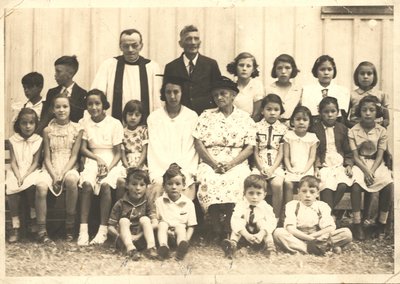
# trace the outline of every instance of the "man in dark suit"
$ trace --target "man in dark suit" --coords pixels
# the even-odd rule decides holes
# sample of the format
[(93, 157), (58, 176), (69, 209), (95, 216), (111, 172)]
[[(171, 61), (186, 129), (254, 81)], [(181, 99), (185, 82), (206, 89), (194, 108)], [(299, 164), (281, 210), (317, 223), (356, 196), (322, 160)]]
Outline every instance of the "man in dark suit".
[(55, 79), (58, 85), (57, 87), (48, 90), (41, 114), (40, 121), (37, 133), (41, 134), (43, 130), (54, 116), (51, 109), (52, 101), (56, 95), (63, 94), (69, 97), (71, 106), (70, 113), (70, 120), (77, 123), (83, 116), (85, 105), (85, 99), (87, 92), (72, 80), (74, 76), (77, 73), (79, 66), (76, 56), (62, 56), (55, 61)]
[(188, 79), (185, 83), (182, 92), (182, 104), (195, 111), (196, 111), (199, 116), (203, 110), (216, 107), (210, 93), (210, 87), (212, 82), (221, 77), (221, 74), (217, 63), (215, 60), (199, 54), (199, 49), (201, 42), (198, 29), (192, 25), (184, 27), (180, 33), (179, 45), (182, 47), (184, 51), (180, 57), (167, 64), (164, 71), (164, 75), (169, 76), (175, 76)]

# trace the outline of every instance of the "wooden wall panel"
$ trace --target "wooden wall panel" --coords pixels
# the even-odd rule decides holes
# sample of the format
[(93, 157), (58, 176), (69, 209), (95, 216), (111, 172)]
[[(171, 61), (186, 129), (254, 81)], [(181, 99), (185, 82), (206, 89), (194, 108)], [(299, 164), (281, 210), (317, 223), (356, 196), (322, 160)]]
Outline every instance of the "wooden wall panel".
[[(352, 77), (354, 69), (359, 62), (365, 60), (372, 61), (378, 67), (379, 87), (391, 94), (393, 90), (393, 38), (393, 20), (389, 18), (376, 19), (376, 25), (372, 27), (369, 21), (372, 17), (336, 17), (332, 15), (321, 19), (321, 7), (292, 6), (282, 7), (243, 7), (237, 8), (231, 7), (139, 8), (116, 8), (16, 9), (5, 18), (6, 61), (5, 88), (5, 105), (25, 99), (20, 82), (22, 75), (36, 70), (45, 76), (44, 96), (49, 88), (55, 86), (54, 75), (54, 60), (63, 55), (76, 54), (80, 63), (80, 69), (74, 80), (84, 87), (89, 88), (98, 67), (105, 59), (120, 54), (119, 45), (119, 34), (123, 29), (134, 28), (140, 30), (143, 36), (144, 46), (141, 54), (157, 62), (163, 71), (164, 65), (181, 54), (182, 50), (178, 44), (180, 31), (185, 25), (194, 24), (199, 28), (202, 44), (199, 52), (217, 60), (223, 74), (227, 75), (226, 66), (239, 52), (248, 51), (256, 56), (261, 72), (260, 76), (266, 86), (274, 81), (270, 76), (273, 60), (281, 53), (291, 54), (295, 59), (301, 71), (295, 81), (300, 85), (308, 84), (315, 81), (311, 73), (312, 66), (316, 58), (322, 54), (327, 53), (334, 57), (338, 67), (337, 83), (353, 88)], [(6, 125), (6, 136), (10, 133), (11, 125)], [(11, 116), (6, 107), (6, 122)]]
[(324, 38), (324, 49), (322, 53), (329, 55), (334, 58), (336, 64), (337, 70), (337, 75), (335, 79), (336, 83), (351, 89), (352, 85), (352, 75), (353, 73), (351, 64), (353, 55), (352, 48), (352, 20), (336, 20), (326, 19), (325, 22), (323, 34)]

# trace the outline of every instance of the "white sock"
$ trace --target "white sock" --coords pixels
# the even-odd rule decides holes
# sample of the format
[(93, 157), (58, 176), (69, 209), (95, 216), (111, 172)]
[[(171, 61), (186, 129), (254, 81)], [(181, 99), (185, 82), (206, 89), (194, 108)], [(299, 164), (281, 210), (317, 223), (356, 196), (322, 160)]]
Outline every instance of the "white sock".
[(80, 226), (80, 231), (78, 232), (83, 233), (88, 233), (88, 224), (86, 223), (81, 223)]
[(12, 217), (12, 227), (15, 228), (20, 228), (20, 220), (18, 216), (14, 216), (16, 217)]
[(99, 233), (107, 234), (108, 230), (107, 227), (108, 229), (107, 225), (100, 225), (98, 230), (98, 234)]
[(36, 209), (34, 208), (30, 208), (30, 217), (31, 219), (35, 219), (36, 217)]

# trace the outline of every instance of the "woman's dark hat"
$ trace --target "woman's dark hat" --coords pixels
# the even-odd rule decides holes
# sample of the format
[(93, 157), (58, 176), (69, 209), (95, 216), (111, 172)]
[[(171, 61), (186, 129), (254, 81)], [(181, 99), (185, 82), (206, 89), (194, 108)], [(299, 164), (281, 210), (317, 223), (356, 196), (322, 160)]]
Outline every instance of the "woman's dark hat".
[(237, 93), (239, 93), (239, 88), (238, 90), (237, 84), (230, 79), (224, 76), (221, 76), (220, 78), (212, 82), (211, 89), (211, 91), (215, 89), (228, 89), (233, 91)]

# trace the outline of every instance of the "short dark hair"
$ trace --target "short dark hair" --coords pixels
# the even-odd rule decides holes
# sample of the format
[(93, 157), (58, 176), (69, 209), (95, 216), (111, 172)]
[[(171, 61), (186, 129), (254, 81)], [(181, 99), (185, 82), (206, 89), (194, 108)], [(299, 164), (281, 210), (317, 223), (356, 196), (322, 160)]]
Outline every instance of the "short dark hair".
[(314, 176), (310, 175), (306, 175), (301, 178), (299, 182), (299, 186), (297, 187), (302, 188), (300, 187), (307, 183), (309, 187), (311, 187), (319, 189), (320, 180)]
[(290, 118), (290, 124), (293, 128), (294, 126), (294, 118), (297, 113), (302, 113), (309, 117), (310, 122), (307, 131), (311, 128), (312, 124), (312, 115), (310, 109), (305, 106), (296, 106)]
[(23, 86), (31, 87), (35, 86), (41, 88), (43, 88), (44, 80), (43, 75), (37, 72), (32, 72), (27, 74), (22, 77), (21, 82)]
[(377, 97), (372, 95), (368, 95), (364, 97), (363, 97), (360, 101), (356, 108), (355, 113), (356, 116), (360, 118), (361, 116), (361, 111), (362, 105), (366, 104), (367, 103), (374, 103), (376, 107), (376, 118), (384, 117), (383, 116), (383, 112), (382, 108), (381, 103)]
[(318, 69), (320, 65), (327, 61), (331, 63), (334, 71), (333, 78), (335, 78), (337, 74), (337, 70), (336, 65), (334, 60), (331, 56), (327, 55), (323, 55), (319, 57), (318, 57), (315, 62), (312, 68), (312, 73), (315, 78), (318, 78)]
[(110, 105), (104, 92), (98, 89), (91, 89), (87, 94), (85, 98), (85, 107), (87, 110), (87, 101), (89, 97), (89, 96), (94, 95), (99, 96), (103, 105), (103, 109), (105, 110), (109, 109)]
[(378, 77), (376, 68), (374, 64), (368, 61), (364, 61), (360, 63), (355, 70), (353, 76), (354, 82), (356, 86), (360, 87), (359, 81), (358, 78), (358, 74), (362, 66), (363, 67), (371, 67), (373, 72), (373, 77), (374, 75), (373, 81), (371, 85), (371, 88), (376, 86), (377, 85)]
[(187, 25), (181, 30), (179, 36), (180, 34), (180, 39), (182, 39), (187, 33), (192, 32), (197, 32), (199, 31), (197, 27), (191, 24), (192, 25)]
[(247, 177), (246, 178), (244, 181), (244, 192), (245, 194), (248, 188), (252, 187), (265, 190), (263, 191), (266, 192), (267, 192), (267, 183), (265, 179), (260, 175), (256, 174), (252, 174)]
[(160, 90), (160, 100), (162, 101), (166, 101), (166, 97), (165, 94), (166, 90), (166, 86), (167, 84), (171, 84), (180, 86), (181, 90), (182, 95), (183, 94), (184, 86), (185, 82), (183, 81), (175, 81), (169, 80), (164, 78), (161, 89)]
[(146, 184), (146, 185), (150, 184), (150, 180), (149, 176), (147, 172), (141, 169), (137, 168), (128, 168), (127, 171), (126, 183), (128, 183), (130, 179), (143, 180)]
[(337, 99), (333, 97), (327, 96), (328, 97), (324, 97), (320, 102), (318, 108), (319, 113), (321, 113), (322, 109), (327, 105), (332, 104), (334, 104), (339, 114), (339, 108)]
[(123, 30), (120, 34), (119, 40), (121, 44), (121, 39), (124, 34), (128, 35), (132, 35), (133, 33), (137, 33), (139, 35), (140, 39), (140, 43), (143, 43), (142, 36), (142, 34), (136, 29), (125, 29), (127, 30)]
[(32, 115), (34, 116), (35, 124), (35, 130), (37, 129), (39, 121), (38, 115), (37, 114), (33, 109), (29, 108), (22, 108), (18, 114), (18, 115), (15, 122), (14, 123), (13, 128), (15, 133), (21, 134), (20, 123), (20, 121), (23, 115)]
[(261, 109), (263, 110), (265, 106), (269, 103), (275, 103), (279, 104), (281, 109), (280, 114), (283, 114), (285, 112), (282, 101), (280, 97), (281, 96), (279, 96), (275, 94), (271, 93), (262, 99), (261, 105)]
[(125, 104), (122, 115), (122, 119), (125, 124), (126, 122), (126, 117), (127, 113), (131, 112), (135, 112), (138, 111), (142, 115), (141, 119), (139, 123), (141, 125), (145, 125), (146, 123), (147, 118), (143, 108), (142, 103), (138, 100), (130, 100)]
[(248, 58), (252, 59), (253, 65), (253, 72), (251, 73), (251, 77), (254, 78), (260, 75), (259, 74), (258, 68), (259, 66), (255, 58), (251, 53), (247, 52), (241, 52), (243, 53), (239, 53), (235, 58), (234, 61), (230, 62), (227, 66), (227, 71), (235, 76), (237, 76), (237, 66), (239, 62), (239, 60)]
[(73, 74), (74, 76), (77, 72), (79, 68), (79, 63), (76, 56), (74, 55), (70, 56), (63, 56), (59, 58), (54, 62), (54, 66), (61, 65), (69, 66), (69, 67), (73, 69)]
[(297, 66), (293, 57), (287, 54), (281, 54), (274, 60), (273, 65), (271, 72), (271, 77), (273, 78), (277, 78), (276, 69), (277, 66), (279, 62), (285, 62), (290, 64), (292, 68), (292, 72), (291, 73), (290, 78), (295, 78), (300, 71), (297, 67)]
[(167, 182), (169, 180), (179, 175), (180, 176), (182, 177), (183, 183), (185, 186), (185, 175), (181, 172), (181, 168), (178, 164), (174, 163), (172, 163), (162, 177), (163, 177), (163, 184), (164, 186)]

